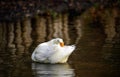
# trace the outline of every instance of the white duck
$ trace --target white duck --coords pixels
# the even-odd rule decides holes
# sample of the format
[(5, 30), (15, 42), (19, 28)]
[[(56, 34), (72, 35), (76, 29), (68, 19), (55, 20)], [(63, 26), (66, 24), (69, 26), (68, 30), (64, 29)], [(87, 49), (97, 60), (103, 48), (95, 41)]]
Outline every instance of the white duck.
[(49, 63), (66, 63), (70, 55), (73, 51), (74, 49), (75, 51), (75, 45), (68, 46), (64, 46), (64, 43), (62, 39), (60, 38), (57, 38), (53, 39), (47, 42), (42, 43), (37, 46), (32, 54), (31, 59), (32, 57), (32, 60), (36, 62)]

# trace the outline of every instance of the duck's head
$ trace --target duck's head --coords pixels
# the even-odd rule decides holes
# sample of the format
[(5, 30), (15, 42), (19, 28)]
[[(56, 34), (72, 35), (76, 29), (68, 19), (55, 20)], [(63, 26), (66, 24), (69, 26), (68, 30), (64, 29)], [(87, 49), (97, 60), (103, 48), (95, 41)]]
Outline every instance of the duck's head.
[(64, 45), (63, 39), (59, 38), (55, 38), (55, 39), (50, 40), (54, 43), (52, 44), (60, 45), (62, 48)]

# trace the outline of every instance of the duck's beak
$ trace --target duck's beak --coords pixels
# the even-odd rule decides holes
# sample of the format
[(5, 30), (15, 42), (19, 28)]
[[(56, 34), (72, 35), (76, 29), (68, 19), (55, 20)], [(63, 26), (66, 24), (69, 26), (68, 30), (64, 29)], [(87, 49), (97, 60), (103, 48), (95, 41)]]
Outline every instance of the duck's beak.
[(64, 42), (60, 42), (60, 46), (63, 47), (64, 46)]

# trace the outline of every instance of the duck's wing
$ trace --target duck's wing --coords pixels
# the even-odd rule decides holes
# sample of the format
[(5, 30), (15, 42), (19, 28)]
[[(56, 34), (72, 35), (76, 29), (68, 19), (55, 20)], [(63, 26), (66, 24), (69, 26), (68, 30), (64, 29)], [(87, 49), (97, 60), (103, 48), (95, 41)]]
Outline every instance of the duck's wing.
[(46, 43), (41, 43), (43, 44), (38, 45), (35, 49), (31, 57), (33, 61), (37, 61), (40, 62), (44, 61), (51, 55), (52, 51), (48, 44)]

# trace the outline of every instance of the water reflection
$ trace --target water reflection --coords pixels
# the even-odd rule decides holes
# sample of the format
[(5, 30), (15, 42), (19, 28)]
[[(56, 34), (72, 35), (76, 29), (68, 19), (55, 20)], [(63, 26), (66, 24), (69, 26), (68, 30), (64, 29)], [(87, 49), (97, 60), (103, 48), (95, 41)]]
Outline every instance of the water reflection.
[[(25, 61), (26, 55), (29, 55), (29, 60), (32, 61), (31, 60), (30, 56), (34, 49), (39, 43), (47, 41), (55, 37), (60, 37), (64, 39), (65, 44), (76, 44), (77, 47), (75, 51), (70, 57), (69, 61), (71, 65), (75, 70), (75, 74), (74, 75), (74, 70), (68, 65), (70, 64), (46, 64), (32, 63), (32, 69), (34, 73), (34, 76), (39, 77), (71, 77), (75, 75), (81, 77), (118, 77), (115, 75), (119, 75), (119, 71), (118, 67), (120, 63), (120, 59), (119, 61), (120, 55), (120, 22), (120, 17), (110, 16), (115, 14), (112, 13), (107, 10), (103, 10), (104, 16), (99, 10), (99, 13), (97, 17), (97, 13), (93, 13), (94, 15), (93, 17), (91, 13), (96, 11), (92, 9), (90, 13), (90, 10), (85, 12), (85, 13), (80, 16), (73, 17), (73, 20), (69, 20), (69, 18), (68, 14), (63, 14), (54, 19), (50, 16), (45, 17), (43, 16), (38, 16), (31, 18), (33, 19), (26, 18), (23, 20), (19, 20), (15, 22), (8, 22), (10, 23), (4, 22), (0, 23), (0, 36), (1, 34), (0, 41), (0, 77), (33, 77), (31, 69), (31, 62), (29, 62), (26, 59)], [(17, 59), (13, 57), (17, 57), (19, 59)]]
[(74, 77), (75, 76), (74, 69), (71, 68), (69, 64), (44, 64), (36, 63), (32, 63), (32, 67), (33, 73), (35, 76), (36, 77)]

